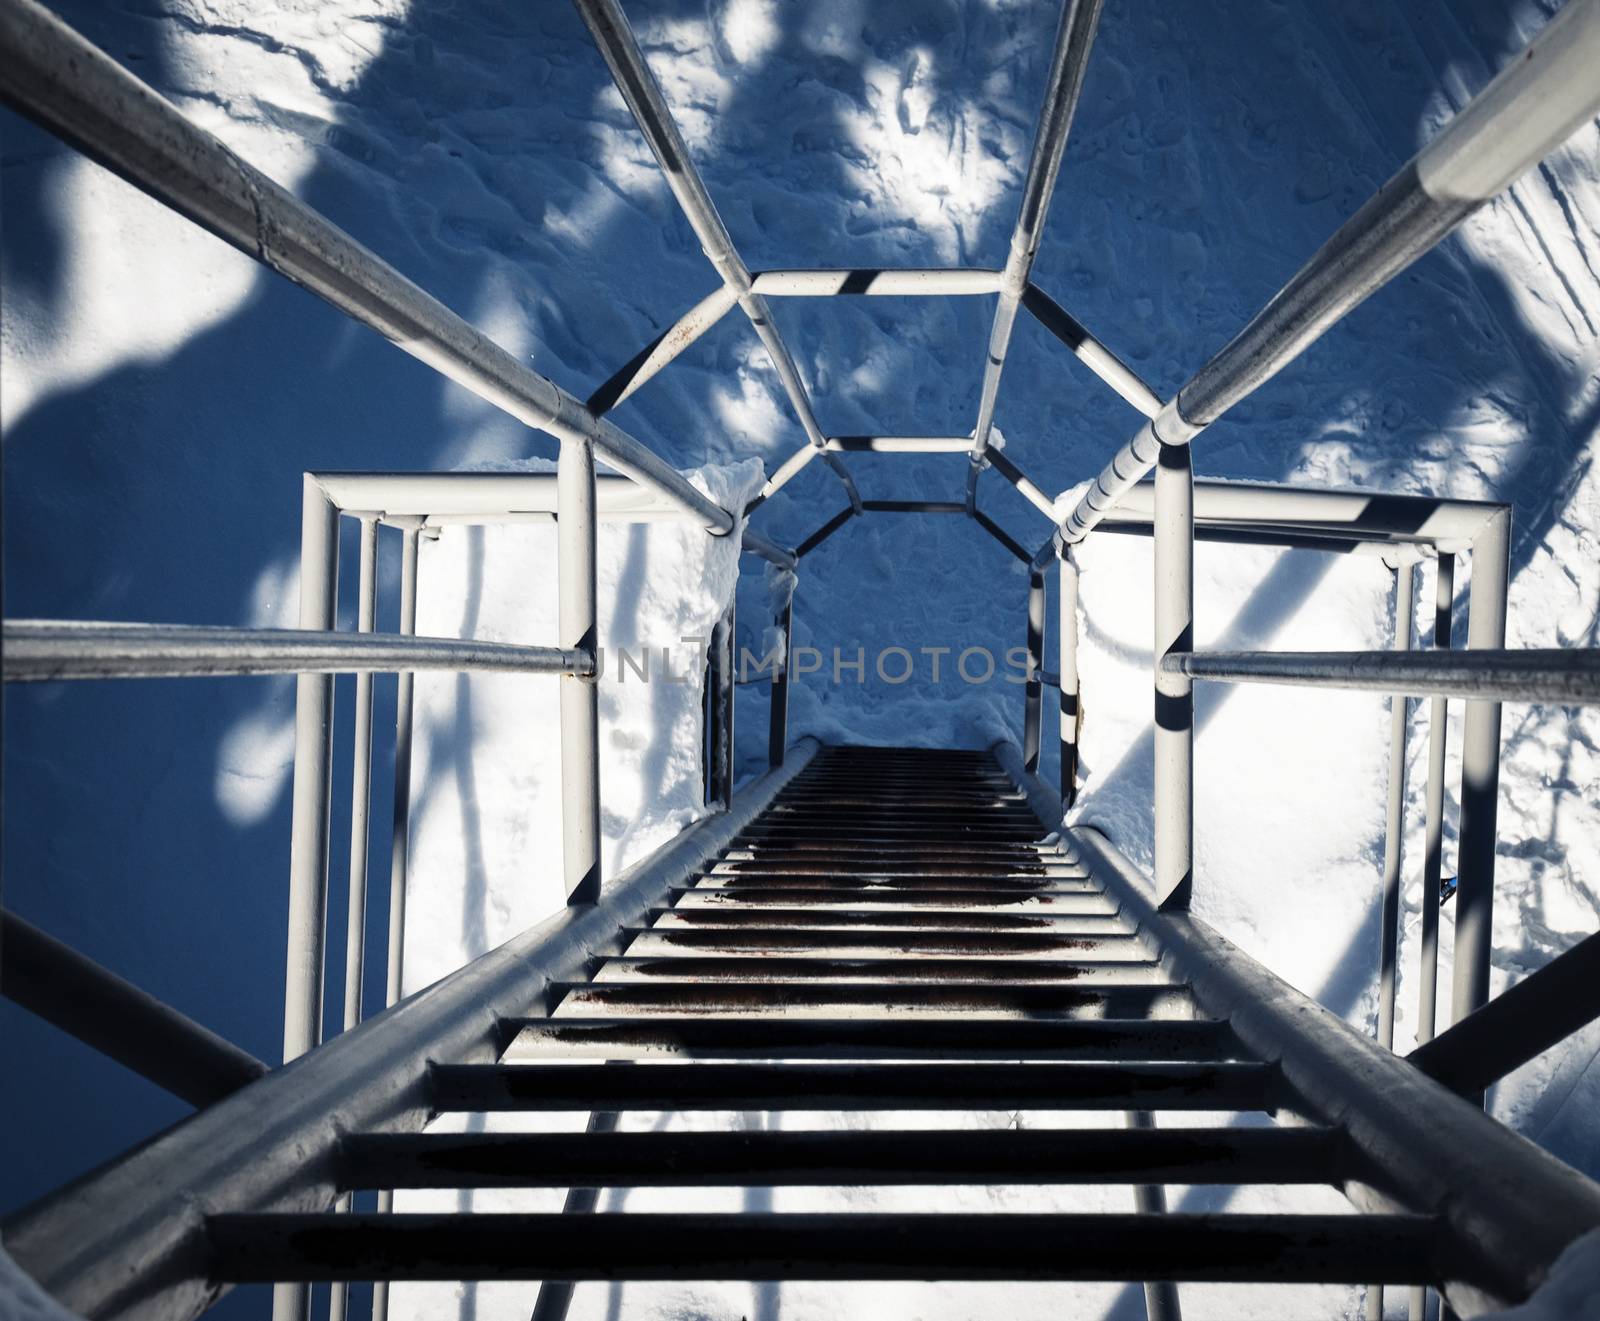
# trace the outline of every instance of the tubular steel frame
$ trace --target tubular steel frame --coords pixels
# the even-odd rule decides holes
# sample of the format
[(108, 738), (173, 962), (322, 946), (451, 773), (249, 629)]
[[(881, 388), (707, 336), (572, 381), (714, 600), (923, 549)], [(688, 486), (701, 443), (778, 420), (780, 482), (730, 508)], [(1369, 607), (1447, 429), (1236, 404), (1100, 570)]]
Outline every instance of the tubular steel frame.
[[(891, 512), (966, 514), (1029, 569), (1024, 737), (1016, 774), (1031, 797), (1037, 779), (1044, 687), (1059, 688), (1061, 765), (1057, 820), (1077, 797), (1079, 570), (1072, 549), (1091, 533), (1154, 535), (1155, 897), (1126, 884), (1131, 872), (1109, 844), (1076, 837), (1148, 930), (1162, 932), (1161, 951), (1229, 1004), (1269, 1057), (1324, 1087), (1331, 1109), (1362, 1116), (1374, 1156), (1393, 1158), (1418, 1197), (1439, 1198), (1483, 1182), (1465, 1172), (1459, 1185), (1443, 1175), (1462, 1153), (1421, 1134), (1414, 1151), (1402, 1148), (1420, 1118), (1381, 1094), (1423, 1078), (1383, 1052), (1356, 1055), (1319, 1024), (1297, 1031), (1268, 975), (1187, 914), (1193, 876), (1193, 683), (1196, 679), (1358, 687), (1392, 694), (1389, 825), (1380, 952), (1380, 1042), (1392, 1044), (1407, 694), (1431, 695), (1426, 877), (1437, 884), (1442, 821), (1445, 700), (1467, 698), (1459, 835), (1454, 1026), (1415, 1058), (1471, 1094), (1493, 1078), (1462, 1062), (1487, 1041), (1503, 1062), (1517, 1057), (1506, 1023), (1512, 1000), (1486, 1007), (1501, 703), (1600, 701), (1600, 652), (1504, 651), (1510, 513), (1503, 505), (1194, 481), (1190, 442), (1600, 109), (1600, 0), (1574, 0), (1237, 335), (1166, 402), (1030, 279), (1101, 10), (1101, 0), (1064, 0), (1043, 108), (1004, 269), (749, 271), (732, 243), (617, 0), (575, 0), (626, 102), (721, 283), (590, 395), (586, 404), (503, 350), (194, 123), (33, 0), (0, 0), (0, 99), (221, 238), (561, 445), (556, 474), (306, 474), (302, 518), (300, 627), (293, 631), (9, 620), (5, 626), (5, 680), (297, 673), (285, 1061), (313, 1052), (319, 1041), (325, 967), (334, 672), (357, 673), (345, 1038), (207, 1110), (195, 1121), (24, 1214), (8, 1232), (8, 1248), (36, 1265), (48, 1288), (97, 1312), (191, 1311), (206, 1303), (191, 1191), (213, 1188), (208, 1205), (327, 1205), (326, 1157), (356, 1107), (381, 1124), (415, 1125), (418, 1062), (447, 1038), (462, 1060), (486, 1049), (484, 1004), (527, 1003), (559, 967), (603, 945), (712, 841), (725, 839), (769, 802), (815, 748), (786, 741), (790, 670), (787, 655), (772, 678), (769, 759), (774, 770), (735, 796), (732, 749), (735, 640), (731, 604), (710, 646), (709, 798), (720, 809), (601, 890), (599, 838), (595, 524), (601, 519), (691, 518), (716, 537), (738, 531), (743, 548), (792, 573), (799, 560), (854, 517)], [(555, 674), (561, 687), (563, 868), (570, 909), (413, 999), (400, 1004), (413, 674), (422, 668)], [(828, 436), (772, 316), (767, 297), (997, 295), (972, 436)], [(761, 340), (807, 441), (741, 510), (724, 509), (605, 416), (738, 305)], [(1205, 653), (1194, 650), (1193, 545), (1197, 539), (1385, 555), (1396, 575), (1395, 649), (1384, 654)], [(997, 397), (1018, 308), (1025, 310), (1146, 420), (1066, 515), (992, 439)], [(415, 637), (417, 566), (421, 540), (452, 524), (555, 520), (560, 623), (555, 647)], [(370, 823), (371, 673), (399, 672), (386, 1012), (360, 1023), (367, 836)], [(230, 1090), (256, 1063), (40, 933), (27, 936), (35, 962), (57, 963), (117, 1011), (160, 1026), (168, 1047), (127, 1060), (198, 1098)], [(1506, 1255), (1506, 1287), (1525, 1290), (1558, 1250), (1572, 1217), (1596, 1217), (1596, 1196), (1529, 1164), (1555, 1204), (1486, 1207), (1478, 1219), (1466, 1202), (1447, 1211), (1466, 1238)], [(964, 501), (863, 501), (840, 456), (852, 452), (970, 456)], [(791, 552), (744, 525), (748, 515), (819, 455), (842, 482), (849, 504)], [(1439, 657), (1410, 651), (1415, 562), (1438, 565), (1436, 648), (1447, 648), (1455, 556), (1471, 562), (1468, 651)], [(980, 473), (990, 466), (1052, 523), (1053, 535), (1030, 553), (976, 506)], [(282, 1158), (225, 1174), (226, 1151), (257, 1141), (250, 1118), (283, 1097), (293, 1121), (273, 1128), (299, 1179), (283, 1184)], [(342, 514), (361, 521), (361, 567), (356, 633), (336, 632), (338, 532)], [(378, 526), (402, 531), (401, 632), (376, 633)], [(1044, 670), (1045, 566), (1059, 561), (1058, 671)], [(1438, 911), (1425, 901), (1423, 1018), (1430, 1036)], [(1437, 1131), (1503, 1146), (1502, 1129), (1454, 1110)], [(1592, 941), (1545, 988), (1571, 984), (1594, 960)], [(279, 1316), (304, 1315), (303, 1286), (280, 1287)], [(1152, 1311), (1176, 1314), (1176, 1297), (1152, 1286)], [(183, 1169), (182, 1206), (156, 1171)], [(1461, 1307), (1489, 1297), (1463, 1284), (1450, 1294)], [(1556, 991), (1524, 991), (1516, 1004), (1542, 1004)], [(1422, 1169), (1418, 1152), (1441, 1147), (1437, 1169)], [(787, 648), (792, 601), (778, 612)]]

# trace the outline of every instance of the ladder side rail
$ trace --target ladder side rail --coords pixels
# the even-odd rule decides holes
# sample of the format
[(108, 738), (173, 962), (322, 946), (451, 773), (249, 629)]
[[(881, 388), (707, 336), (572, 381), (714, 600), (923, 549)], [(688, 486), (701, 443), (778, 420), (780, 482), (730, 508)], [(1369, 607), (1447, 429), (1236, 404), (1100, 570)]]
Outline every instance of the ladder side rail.
[(491, 1063), (499, 1057), (503, 1019), (542, 1012), (541, 993), (550, 984), (580, 976), (596, 955), (620, 953), (623, 933), (726, 846), (811, 760), (819, 745), (807, 737), (796, 742), (782, 766), (744, 788), (730, 812), (703, 818), (610, 882), (596, 904), (563, 909), (506, 944), (87, 1176), (6, 1219), (2, 1227), (8, 1252), (48, 1292), (76, 1313), (153, 1321), (195, 1317), (218, 1298), (218, 1286), (211, 1281), (204, 1216), (229, 1211), (316, 1211), (331, 1208), (337, 1193), (336, 1154), (345, 1133), (417, 1131), (430, 1113), (428, 1060)]
[[(1100, 831), (1080, 825), (1067, 832), (1077, 857), (1116, 900), (1173, 977), (1189, 984), (1201, 1008), (1226, 1022), (1257, 1058), (1278, 1066), (1309, 1118), (1343, 1128), (1366, 1164), (1366, 1181), (1348, 1181), (1344, 1191), (1358, 1207), (1382, 1215), (1400, 1205), (1440, 1217), (1445, 1235), (1438, 1261), (1446, 1300), (1465, 1315), (1505, 1307), (1530, 1295), (1569, 1243), (1600, 1226), (1600, 1186), (1511, 1130), (1310, 999), (1188, 912), (1159, 909), (1150, 882)], [(1061, 825), (1059, 798), (1051, 788), (1023, 769), (1017, 748), (1002, 742), (994, 753), (1046, 826)]]

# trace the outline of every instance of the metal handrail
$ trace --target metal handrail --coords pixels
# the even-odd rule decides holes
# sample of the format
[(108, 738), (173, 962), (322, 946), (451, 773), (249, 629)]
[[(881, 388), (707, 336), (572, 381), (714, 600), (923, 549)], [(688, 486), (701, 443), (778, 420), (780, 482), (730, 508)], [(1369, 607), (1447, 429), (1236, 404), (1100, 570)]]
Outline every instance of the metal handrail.
[(589, 651), (476, 640), (337, 631), (52, 620), (5, 620), (3, 627), (3, 672), (6, 683), (70, 680), (349, 673), (362, 674), (434, 671), (593, 676), (596, 658)]
[(1162, 672), (1202, 680), (1283, 685), (1504, 702), (1531, 702), (1565, 706), (1600, 704), (1600, 649), (1556, 648), (1454, 652), (1382, 651), (1360, 652), (1278, 652), (1268, 651), (1192, 652), (1168, 655), (1160, 665)]

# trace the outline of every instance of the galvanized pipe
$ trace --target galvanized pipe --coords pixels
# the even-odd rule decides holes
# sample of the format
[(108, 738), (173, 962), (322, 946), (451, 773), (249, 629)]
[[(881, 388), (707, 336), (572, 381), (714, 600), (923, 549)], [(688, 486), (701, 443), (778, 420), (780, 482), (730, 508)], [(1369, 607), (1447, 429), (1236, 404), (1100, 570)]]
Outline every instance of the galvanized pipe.
[(798, 560), (813, 550), (857, 514), (852, 507), (847, 506), (806, 538), (797, 547), (795, 553)]
[(741, 551), (755, 555), (769, 563), (792, 572), (797, 566), (796, 552), (780, 546), (763, 535), (756, 532), (747, 525), (741, 531)]
[(1030, 282), (1022, 297), (1022, 304), (1042, 326), (1054, 335), (1089, 369), (1130, 405), (1148, 418), (1153, 418), (1162, 408), (1160, 397), (1122, 361), (1036, 285)]
[[(343, 1028), (347, 1031), (361, 1021), (365, 946), (366, 904), (370, 834), (373, 692), (373, 675), (369, 672), (355, 675), (355, 716), (347, 909), (347, 936), (344, 985)], [(376, 627), (376, 578), (379, 525), (374, 517), (361, 518), (357, 629), (360, 633), (372, 635)]]
[(871, 500), (862, 502), (862, 512), (942, 514), (965, 514), (969, 511), (963, 503), (949, 501), (903, 500)]
[(1081, 715), (1078, 656), (1079, 569), (1071, 547), (1064, 547), (1059, 562), (1059, 599), (1058, 650), (1060, 725), (1060, 785), (1063, 814), (1076, 801)]
[(786, 485), (795, 477), (815, 458), (824, 452), (808, 440), (798, 448), (774, 470), (757, 494), (744, 511), (746, 518), (757, 507)]
[(310, 207), (247, 163), (119, 64), (31, 0), (5, 0), (0, 6), (0, 99), (173, 209), (392, 341), (397, 346), (506, 413), (561, 440), (586, 439), (618, 471), (651, 488), (722, 535), (733, 528), (734, 516), (708, 499), (657, 455), (486, 337)]
[[(386, 975), (386, 1008), (400, 1001), (403, 982), (403, 965), (407, 887), (409, 864), (409, 830), (415, 675), (409, 669), (398, 672), (394, 760), (394, 794), (391, 847), (390, 897)], [(414, 636), (417, 611), (420, 530), (414, 527), (403, 529), (399, 635)]]
[(0, 994), (182, 1100), (203, 1109), (267, 1074), (267, 1064), (13, 913), (0, 914)]
[[(1177, 1282), (1169, 1280), (1151, 1280), (1143, 1283), (1146, 1321), (1182, 1321)], [(1164, 1215), (1167, 1211), (1164, 1187), (1158, 1184), (1137, 1184), (1133, 1189), (1136, 1212), (1145, 1215)], [(1157, 1128), (1155, 1117), (1150, 1111), (1124, 1111), (1125, 1126), (1130, 1130), (1153, 1131)]]
[[(1228, 1019), (1246, 1047), (1260, 1059), (1277, 1062), (1312, 1120), (1341, 1124), (1374, 1173), (1409, 1207), (1427, 1207), (1442, 1217), (1449, 1247), (1439, 1255), (1448, 1300), (1467, 1315), (1503, 1307), (1530, 1294), (1568, 1243), (1600, 1224), (1600, 1190), (1591, 1180), (1491, 1119), (1296, 990), (1188, 913), (1157, 912), (1133, 866), (1096, 832), (1080, 827), (1072, 832), (1083, 862), (1124, 904), (1124, 915), (1138, 923), (1173, 975), (1188, 981), (1205, 1012)], [(1364, 1212), (1392, 1210), (1390, 1197), (1369, 1184), (1351, 1180), (1344, 1190)], [(1038, 802), (1054, 797), (1041, 785)], [(1480, 1269), (1487, 1278), (1465, 1278)]]
[[(1381, 884), (1380, 955), (1377, 1040), (1392, 1051), (1397, 989), (1397, 969), (1401, 916), (1401, 877), (1406, 787), (1406, 746), (1408, 726), (1408, 698), (1398, 693), (1390, 696), (1390, 753), (1388, 773), (1385, 848)], [(1412, 647), (1415, 586), (1415, 553), (1399, 557), (1394, 569), (1394, 649), (1404, 652)], [(1384, 1310), (1384, 1284), (1367, 1285), (1367, 1301), (1375, 1319), (1382, 1321)]]
[(1341, 318), (1433, 246), (1466, 217), (1544, 157), (1600, 109), (1600, 87), (1592, 73), (1600, 63), (1600, 0), (1571, 0), (1518, 57), (1441, 130), (1435, 139), (1350, 218), (1246, 327), (1216, 355), (1111, 460), (1061, 528), (1067, 541), (1080, 541), (1155, 463), (1158, 444), (1184, 444), (1281, 370)]
[(1012, 461), (1003, 448), (991, 447), (985, 453), (990, 464), (1017, 489), (1019, 493), (1053, 522), (1055, 518), (1054, 501), (1040, 488)]
[[(1247, 1053), (1278, 1066), (1312, 1121), (1341, 1125), (1373, 1171), (1409, 1206), (1429, 1208), (1443, 1218), (1449, 1249), (1441, 1258), (1450, 1303), (1469, 1314), (1506, 1306), (1532, 1292), (1568, 1243), (1600, 1224), (1600, 1186), (1496, 1122), (1286, 983), (1190, 913), (1158, 910), (1148, 880), (1099, 832), (1079, 825), (1068, 832), (1079, 859), (1117, 902), (1171, 976), (1190, 985), (1202, 1010), (1231, 1024)], [(994, 754), (1048, 828), (1062, 822), (1054, 789), (1023, 770), (1016, 747), (1001, 743)], [(1362, 1210), (1388, 1211), (1393, 1204), (1373, 1186), (1351, 1181), (1345, 1190)], [(1462, 1278), (1481, 1269), (1488, 1278)]]
[[(448, 517), (477, 516), (484, 522), (499, 521), (516, 514), (557, 512), (559, 478), (556, 472), (404, 471), (343, 472), (321, 471), (311, 475), (341, 512), (374, 511), (389, 519), (412, 516), (440, 519)], [(626, 477), (607, 472), (597, 475), (597, 512), (604, 520), (631, 521), (659, 516), (682, 519), (688, 516), (657, 492)]]
[[(981, 510), (974, 507), (971, 511), (971, 515), (975, 522), (988, 533), (1017, 559), (1023, 563), (1030, 563), (1026, 549)], [(1030, 572), (1037, 572), (1037, 567), (1030, 565)]]
[(751, 288), (756, 294), (783, 297), (822, 297), (839, 295), (898, 296), (957, 296), (993, 293), (1000, 289), (1002, 274), (999, 270), (976, 268), (864, 268), (860, 269), (805, 269), (764, 271), (753, 274)]
[[(1506, 509), (1506, 505), (1423, 496), (1306, 488), (1269, 484), (1204, 480), (1195, 482), (1197, 536), (1206, 537), (1209, 530), (1224, 531), (1245, 540), (1253, 529), (1270, 535), (1252, 539), (1261, 544), (1306, 545), (1319, 549), (1376, 550), (1385, 542), (1465, 549), (1491, 519)], [(1133, 532), (1154, 518), (1154, 485), (1142, 479), (1129, 485), (1116, 509), (1116, 518), (1095, 524), (1109, 531)], [(1069, 541), (1061, 531), (1032, 558), (1036, 566), (1043, 566), (1057, 553), (1054, 543)]]
[(303, 681), (339, 673), (389, 673), (404, 670), (592, 675), (594, 656), (577, 650), (473, 640), (341, 632), (330, 629), (252, 629), (216, 626), (51, 620), (10, 620), (3, 625), (5, 682), (42, 682), (64, 680), (245, 676), (299, 674)]
[[(1425, 834), (1420, 935), (1419, 998), (1416, 1040), (1421, 1044), (1432, 1039), (1436, 1028), (1441, 879), (1442, 873), (1444, 784), (1447, 736), (1447, 699), (1437, 695), (1430, 701), (1428, 772), (1425, 794)], [(1432, 645), (1436, 651), (1450, 651), (1454, 594), (1454, 555), (1442, 554), (1437, 559), (1435, 581), (1435, 617)]]
[[(1381, 889), (1379, 998), (1377, 1040), (1392, 1050), (1397, 980), (1396, 972), (1401, 914), (1401, 869), (1403, 850), (1408, 704), (1405, 695), (1397, 693), (1390, 697), (1390, 751), (1388, 775), (1385, 844)], [(1415, 562), (1407, 559), (1395, 568), (1393, 645), (1396, 651), (1407, 652), (1412, 647), (1415, 586)], [(1381, 1318), (1381, 1285), (1378, 1292), (1379, 1314)]]
[[(394, 763), (394, 791), (387, 949), (385, 1008), (391, 1007), (400, 1001), (403, 984), (406, 903), (409, 866), (409, 829), (414, 701), (414, 674), (408, 670), (398, 673)], [(414, 524), (403, 528), (399, 632), (404, 636), (415, 635), (418, 567), (421, 530)], [(373, 1282), (372, 1321), (386, 1321), (389, 1301), (389, 1281)], [(393, 1191), (383, 1188), (378, 1192), (377, 1211), (385, 1214), (393, 1209)]]
[[(593, 904), (599, 897), (601, 883), (598, 683), (595, 676), (566, 673), (560, 679), (560, 718), (564, 887), (569, 905)], [(595, 656), (597, 643), (596, 534), (596, 487), (593, 448), (585, 442), (563, 442), (559, 463), (558, 582), (558, 631), (561, 647)]]
[[(1453, 1021), (1460, 1021), (1487, 1002), (1489, 990), (1501, 722), (1499, 702), (1475, 702), (1467, 704), (1463, 733), (1452, 1010)], [(1467, 659), (1479, 658), (1493, 666), (1495, 656), (1531, 657), (1532, 652), (1502, 652), (1506, 635), (1511, 522), (1509, 510), (1486, 524), (1472, 546)], [(1564, 664), (1575, 658), (1587, 675), (1577, 681), (1578, 701), (1600, 705), (1600, 651), (1556, 653)], [(1593, 27), (1600, 34), (1600, 5), (1592, 5)]]
[(733, 290), (725, 284), (698, 302), (594, 391), (586, 402), (586, 407), (598, 417), (617, 407), (717, 324), (734, 305), (736, 298)]
[(1044, 574), (1034, 571), (1030, 575), (1027, 609), (1025, 708), (1023, 746), (1024, 766), (1031, 771), (1037, 772), (1041, 747), (1042, 729), (1043, 685), (1039, 677), (1043, 664), (1043, 650), (1047, 608)]
[[(371, 796), (373, 688), (372, 673), (355, 675), (355, 695), (345, 961), (344, 965), (343, 1030), (348, 1031), (361, 1021), (365, 960), (365, 940)], [(376, 515), (366, 514), (360, 518), (360, 529), (357, 632), (370, 635), (376, 629), (376, 577), (379, 523)], [(329, 1321), (343, 1321), (347, 1311), (348, 1285), (341, 1281), (330, 1286)], [(340, 1199), (338, 1210), (349, 1210), (349, 1195)]]
[(270, 1075), (4, 1221), (6, 1252), (68, 1310), (87, 1316), (117, 1315), (127, 1321), (189, 1321), (217, 1300), (218, 1287), (210, 1277), (205, 1215), (247, 1210), (314, 1211), (330, 1207), (336, 1194), (337, 1153), (346, 1133), (419, 1131), (430, 1111), (429, 1060), (490, 1063), (500, 1055), (501, 1019), (538, 1010), (547, 986), (583, 973), (596, 956), (620, 953), (623, 929), (635, 924), (678, 883), (695, 876), (808, 764), (818, 748), (814, 740), (801, 739), (781, 767), (743, 790), (730, 813), (704, 818), (614, 879), (597, 905), (560, 910), (550, 918), (296, 1063)]
[[(1164, 670), (1196, 679), (1230, 682), (1250, 682), (1383, 693), (1402, 691), (1417, 696), (1446, 696), (1491, 705), (1506, 701), (1573, 707), (1600, 704), (1600, 649), (1500, 649), (1456, 652), (1446, 658), (1419, 651), (1406, 657), (1387, 652), (1205, 652), (1164, 662)], [(1475, 773), (1480, 789), (1486, 790), (1489, 772), (1479, 769)]]
[[(287, 927), (283, 1058), (286, 1065), (315, 1047), (321, 1040), (322, 1024), (331, 793), (334, 687), (332, 675), (300, 673), (297, 678)], [(299, 628), (332, 634), (336, 623), (339, 511), (308, 474), (302, 480)], [(273, 1288), (272, 1321), (303, 1321), (309, 1312), (309, 1288), (289, 1282)], [(3, 656), (8, 670), (17, 649), (8, 637)], [(0, 7), (0, 34), (8, 12)]]
[(827, 448), (831, 451), (893, 453), (966, 453), (971, 447), (971, 438), (960, 436), (835, 436), (828, 439)]
[[(754, 290), (752, 276), (736, 249), (691, 158), (660, 87), (647, 64), (617, 0), (575, 0), (580, 13), (604, 59), (623, 98), (662, 169), (668, 185), (713, 267), (732, 293), (764, 345), (809, 443), (823, 451), (827, 441), (815, 418), (807, 390), (762, 295)], [(845, 488), (853, 507), (859, 506), (860, 496), (838, 455), (822, 454)]]
[(971, 453), (974, 463), (982, 462), (988, 450), (998, 390), (1020, 301), (1029, 283), (1081, 88), (1101, 9), (1101, 0), (1066, 0), (1056, 35), (1045, 97), (1024, 186), (1020, 211), (1012, 235), (989, 340)]
[[(301, 673), (297, 680), (284, 1032), (284, 1061), (291, 1061), (315, 1046), (321, 1038), (331, 786), (334, 688), (331, 673)], [(299, 619), (300, 629), (320, 631), (328, 642), (336, 623), (339, 514), (318, 485), (308, 476), (303, 483)], [(30, 640), (25, 624), (6, 624), (5, 662), (8, 672), (14, 664), (27, 663)], [(246, 638), (231, 636), (216, 641), (237, 649), (247, 645)]]
[(1193, 881), (1193, 684), (1179, 666), (1191, 657), (1193, 645), (1194, 573), (1194, 507), (1190, 450), (1185, 446), (1164, 446), (1156, 472), (1154, 567), (1154, 807), (1156, 900), (1160, 906), (1181, 909), (1189, 907)]
[(1407, 1057), (1409, 1062), (1458, 1093), (1475, 1095), (1600, 1016), (1600, 934), (1592, 935), (1520, 981), (1429, 1042), (1421, 1045)]

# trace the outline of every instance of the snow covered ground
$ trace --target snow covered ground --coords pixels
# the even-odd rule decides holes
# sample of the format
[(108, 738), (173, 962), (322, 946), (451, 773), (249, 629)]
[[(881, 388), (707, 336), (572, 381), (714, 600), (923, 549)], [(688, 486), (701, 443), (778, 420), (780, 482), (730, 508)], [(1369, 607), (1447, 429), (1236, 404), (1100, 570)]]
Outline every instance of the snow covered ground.
[[(6, 113), (0, 386), (4, 439), (6, 615), (276, 624), (294, 621), (299, 473), (307, 468), (485, 468), (554, 455), (550, 441), (523, 430)], [(715, 283), (576, 16), (566, 5), (174, 0), (128, 6), (68, 0), (57, 11), (235, 147), (533, 365), (582, 396)], [(1109, 0), (1034, 278), (1167, 395), (1545, 21), (1544, 0), (1362, 0), (1324, 5), (1176, 6)], [(1503, 499), (1516, 508), (1509, 646), (1600, 643), (1600, 136), (1593, 125), (1199, 441), (1197, 472), (1217, 476)], [(1004, 0), (789, 5), (766, 0), (632, 0), (627, 9), (749, 266), (1002, 264), (1056, 24), (1053, 6)], [(292, 687), (286, 680), (59, 687), (5, 694), (5, 903), (268, 1059), (278, 1053)], [(1238, 943), (1353, 1022), (1371, 1023), (1387, 721), (1383, 699), (1213, 687), (1200, 692), (1197, 909)], [(413, 985), (481, 951), (557, 902), (553, 698), (533, 681), (477, 679), (420, 683)], [(1026, 575), (967, 519), (884, 515), (851, 523), (805, 561), (795, 605), (796, 640), (823, 653), (1020, 644)], [(1506, 712), (1495, 929), (1497, 990), (1595, 929), (1600, 913), (1600, 715), (1519, 706)], [(784, 300), (775, 310), (830, 433), (966, 433), (972, 426), (991, 298)], [(1149, 841), (1149, 546), (1110, 537), (1084, 552), (1085, 799), (1081, 813), (1142, 859)], [(4, 1203), (19, 1204), (179, 1116), (173, 1101), (1, 1004), (6, 1047)], [(707, 482), (742, 483), (750, 456), (769, 468), (804, 441), (759, 347), (735, 313), (616, 413), (622, 426)], [(1388, 645), (1389, 574), (1369, 560), (1202, 545), (1198, 565), (1199, 643), (1350, 648)], [(606, 864), (614, 869), (659, 843), (698, 802), (693, 690), (604, 688)], [(1051, 491), (1087, 478), (1138, 418), (1026, 320), (1018, 330), (997, 413), (1013, 458)], [(792, 732), (862, 742), (982, 744), (1021, 725), (1015, 686), (882, 681), (810, 675), (793, 696)], [(422, 628), (547, 642), (554, 590), (548, 532), (452, 530), (424, 551)], [(729, 565), (695, 535), (660, 526), (603, 534), (602, 634), (660, 647), (704, 629), (730, 587)], [(580, 1289), (576, 1315), (967, 1317), (982, 1305), (967, 1289)], [(1600, 1034), (1591, 1029), (1495, 1089), (1494, 1111), (1592, 1174), (1600, 1174)], [(958, 499), (961, 457), (857, 456), (850, 465), (868, 498)], [(835, 480), (816, 463), (756, 516), (767, 534), (794, 544), (845, 503)], [(1413, 1005), (1426, 731), (1411, 734), (1402, 1005)], [(1190, 1315), (1353, 1315), (1356, 1298), (1195, 1293)], [(1019, 1314), (1135, 1315), (1137, 1291), (1033, 1289), (1007, 1302)], [(1038, 514), (991, 474), (980, 502), (1030, 546), (1048, 530)], [(765, 689), (740, 691), (738, 759), (747, 774), (765, 758)], [(758, 651), (758, 566), (745, 561), (740, 641)], [(342, 849), (335, 847), (332, 944), (340, 947)], [(342, 680), (339, 783), (347, 782), (349, 694)], [(499, 1315), (490, 1293), (467, 1292), (460, 1315)], [(386, 544), (384, 627), (393, 627), (396, 571)], [(261, 1315), (262, 1294), (242, 1290), (233, 1315)], [(996, 1206), (1042, 1205), (1033, 1193), (995, 1194)], [(379, 746), (376, 801), (391, 794)]]

